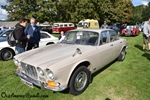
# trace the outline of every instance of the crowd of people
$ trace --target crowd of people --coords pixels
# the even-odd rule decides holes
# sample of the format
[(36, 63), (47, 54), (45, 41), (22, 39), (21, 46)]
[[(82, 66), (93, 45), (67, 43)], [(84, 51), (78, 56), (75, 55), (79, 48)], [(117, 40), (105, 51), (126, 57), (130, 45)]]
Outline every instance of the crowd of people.
[(30, 20), (30, 24), (28, 26), (27, 23), (27, 19), (24, 18), (20, 18), (19, 23), (16, 27), (14, 31), (14, 36), (17, 41), (16, 43), (16, 47), (15, 48), (18, 54), (28, 50), (31, 50), (33, 48), (37, 48), (39, 45), (40, 39), (41, 35), (40, 37), (40, 31), (36, 25), (36, 20), (35, 18), (31, 18)]
[[(14, 31), (14, 36), (15, 40), (17, 40), (16, 44), (15, 45), (15, 49), (17, 53), (17, 54), (30, 50), (34, 48), (38, 48), (39, 46), (39, 44), (41, 36), (40, 29), (36, 24), (36, 20), (35, 18), (31, 18), (30, 20), (30, 24), (28, 26), (27, 23), (27, 19), (23, 18), (20, 18), (18, 26), (17, 24)], [(60, 42), (64, 39), (65, 36), (63, 35), (65, 34), (63, 30), (62, 32), (61, 30), (60, 35), (58, 39), (59, 39), (59, 43)]]

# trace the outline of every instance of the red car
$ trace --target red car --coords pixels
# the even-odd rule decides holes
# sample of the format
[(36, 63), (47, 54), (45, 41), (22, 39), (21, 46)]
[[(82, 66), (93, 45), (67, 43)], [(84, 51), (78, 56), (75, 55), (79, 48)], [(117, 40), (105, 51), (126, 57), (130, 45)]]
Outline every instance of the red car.
[(139, 35), (140, 31), (138, 27), (134, 26), (127, 26), (125, 30), (124, 28), (121, 33), (121, 35), (129, 36), (132, 35)]

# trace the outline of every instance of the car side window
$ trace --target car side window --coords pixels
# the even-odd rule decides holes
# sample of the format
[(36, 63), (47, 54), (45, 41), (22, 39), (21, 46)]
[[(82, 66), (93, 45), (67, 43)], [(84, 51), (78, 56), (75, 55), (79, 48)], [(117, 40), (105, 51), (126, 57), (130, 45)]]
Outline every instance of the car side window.
[(110, 41), (110, 42), (114, 42), (113, 41), (117, 40), (117, 33), (115, 31), (111, 30), (109, 31)]
[(101, 45), (105, 44), (109, 42), (109, 40), (108, 36), (107, 31), (102, 31), (100, 35), (100, 45)]
[(8, 30), (10, 31), (7, 31), (1, 36), (5, 37), (9, 35), (13, 30)]
[(49, 35), (45, 33), (41, 33), (41, 39), (46, 38), (51, 38)]

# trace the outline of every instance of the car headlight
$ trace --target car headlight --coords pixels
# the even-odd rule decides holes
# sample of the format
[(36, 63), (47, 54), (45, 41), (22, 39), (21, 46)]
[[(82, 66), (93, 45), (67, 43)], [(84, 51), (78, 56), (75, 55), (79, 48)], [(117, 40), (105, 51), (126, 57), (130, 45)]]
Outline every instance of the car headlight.
[(55, 79), (54, 74), (50, 69), (46, 69), (46, 72), (48, 76), (51, 80), (54, 80)]
[(44, 76), (44, 71), (39, 67), (37, 67), (38, 72), (43, 76)]
[(14, 62), (16, 66), (20, 66), (21, 65), (19, 61), (15, 59), (14, 58)]

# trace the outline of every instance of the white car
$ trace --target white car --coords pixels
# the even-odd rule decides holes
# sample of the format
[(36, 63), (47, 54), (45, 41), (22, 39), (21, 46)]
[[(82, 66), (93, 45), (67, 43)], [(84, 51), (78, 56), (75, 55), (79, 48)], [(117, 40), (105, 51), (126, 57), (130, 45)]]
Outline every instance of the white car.
[[(2, 33), (0, 37), (0, 59), (5, 61), (8, 60), (12, 59), (15, 54), (16, 56), (15, 47), (11, 47), (7, 42), (7, 38), (8, 34), (4, 33)], [(58, 42), (58, 38), (56, 38), (56, 37), (52, 35), (47, 32), (43, 31), (39, 31), (41, 32), (41, 37), (39, 45), (39, 47), (42, 47), (47, 45), (54, 44)]]

